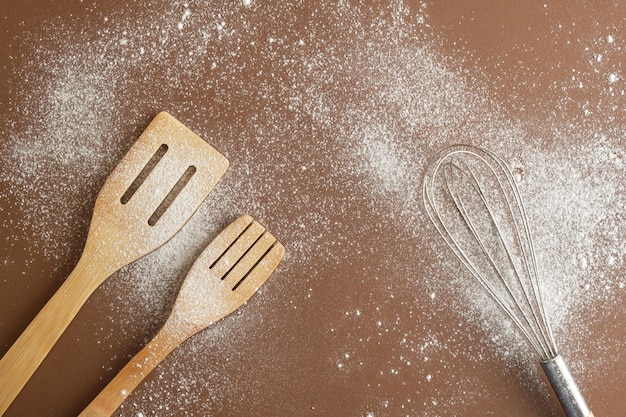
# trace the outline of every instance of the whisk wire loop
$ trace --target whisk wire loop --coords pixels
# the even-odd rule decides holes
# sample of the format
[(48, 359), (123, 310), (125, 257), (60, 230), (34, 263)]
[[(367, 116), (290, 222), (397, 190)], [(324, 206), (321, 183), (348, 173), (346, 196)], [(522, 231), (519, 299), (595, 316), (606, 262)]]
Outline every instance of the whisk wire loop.
[(528, 220), (515, 179), (504, 162), (491, 152), (468, 145), (456, 145), (441, 150), (427, 167), (423, 183), (423, 199), (427, 214), (446, 244), (455, 254), (464, 266), (506, 314), (541, 358), (542, 366), (554, 391), (568, 417), (593, 417), (563, 358), (558, 352), (546, 312), (544, 301), (542, 297), (535, 252)]
[[(483, 188), (472, 172), (462, 160), (460, 164), (449, 162), (444, 165), (444, 175), (446, 179), (446, 186), (452, 197), (455, 205), (465, 222), (467, 227), (498, 278), (499, 282), (505, 290), (504, 294), (500, 293), (487, 281), (478, 279), (514, 322), (535, 350), (545, 356), (549, 355), (549, 349), (543, 342), (543, 336), (536, 332), (542, 328), (537, 314), (529, 314), (532, 310), (533, 303), (527, 287), (522, 282), (518, 265), (513, 260), (512, 249), (503, 237), (504, 233), (491, 208)], [(466, 177), (470, 181), (469, 185), (479, 197), (482, 209), (488, 214), (489, 221), (495, 230), (495, 236), (505, 255), (506, 261), (504, 266), (499, 264), (492, 253), (481, 238), (474, 221), (470, 217), (469, 212), (464, 201), (455, 190), (454, 177), (448, 174), (452, 168), (458, 171), (458, 175)], [(516, 280), (512, 283), (518, 285), (522, 289), (523, 301), (529, 308), (523, 309), (515, 300), (515, 293), (505, 276), (506, 267)], [(515, 234), (511, 237), (519, 243), (519, 231), (513, 216), (514, 230)], [(510, 203), (498, 178), (498, 186), (502, 192), (508, 207)], [(478, 274), (477, 269), (472, 265), (471, 270), (473, 274)], [(522, 265), (528, 273), (528, 264), (523, 261)], [(473, 263), (468, 259), (469, 265)], [(519, 246), (523, 251), (523, 246)], [(494, 171), (490, 169), (494, 175)]]
[(540, 290), (535, 256), (525, 211), (513, 177), (503, 161), (487, 151), (464, 145), (459, 145), (443, 150), (429, 167), (424, 182), (423, 196), (428, 215), (444, 240), (474, 277), (511, 319), (541, 358), (545, 360), (555, 357), (559, 354), (548, 322)]

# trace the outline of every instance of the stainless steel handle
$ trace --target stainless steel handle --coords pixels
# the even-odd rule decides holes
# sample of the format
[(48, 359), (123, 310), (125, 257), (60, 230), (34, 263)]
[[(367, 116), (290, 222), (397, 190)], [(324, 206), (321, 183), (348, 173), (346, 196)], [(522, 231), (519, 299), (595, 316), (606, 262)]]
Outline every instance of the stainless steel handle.
[(591, 417), (593, 416), (583, 397), (564, 360), (561, 355), (557, 355), (556, 357), (542, 362), (542, 367), (560, 402), (565, 412), (568, 417)]

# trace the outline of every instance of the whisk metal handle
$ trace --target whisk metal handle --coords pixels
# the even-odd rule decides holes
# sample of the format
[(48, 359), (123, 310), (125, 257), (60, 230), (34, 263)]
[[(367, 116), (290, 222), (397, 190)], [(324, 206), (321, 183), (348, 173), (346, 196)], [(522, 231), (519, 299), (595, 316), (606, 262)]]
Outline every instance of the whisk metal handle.
[(541, 363), (544, 371), (558, 398), (565, 412), (568, 417), (594, 417), (585, 401), (562, 356), (557, 354), (557, 356)]

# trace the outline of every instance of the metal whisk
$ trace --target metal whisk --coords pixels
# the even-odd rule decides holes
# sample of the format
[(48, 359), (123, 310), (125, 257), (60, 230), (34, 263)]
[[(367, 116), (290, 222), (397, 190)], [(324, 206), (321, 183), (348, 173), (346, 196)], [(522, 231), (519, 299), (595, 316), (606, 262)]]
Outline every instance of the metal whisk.
[(472, 275), (507, 314), (540, 357), (542, 367), (568, 417), (594, 417), (587, 405), (558, 350), (548, 321), (542, 296), (531, 235), (524, 207), (513, 175), (502, 160), (491, 152), (468, 145), (456, 145), (440, 150), (428, 165), (423, 182), (423, 197), (427, 214), (444, 240)]

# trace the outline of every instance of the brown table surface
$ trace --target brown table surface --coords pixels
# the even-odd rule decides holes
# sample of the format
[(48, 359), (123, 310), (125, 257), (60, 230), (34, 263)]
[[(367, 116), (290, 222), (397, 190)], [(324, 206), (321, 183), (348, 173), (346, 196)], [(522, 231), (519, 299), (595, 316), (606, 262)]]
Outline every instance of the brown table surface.
[(0, 5), (0, 355), (7, 350), (68, 275), (80, 256), (97, 192), (114, 166), (158, 111), (167, 110), (228, 157), (232, 167), (188, 225), (161, 249), (112, 275), (91, 297), (4, 416), (76, 416), (163, 324), (184, 276), (201, 249), (228, 223), (245, 212), (260, 220), (286, 246), (287, 256), (266, 285), (241, 310), (179, 346), (127, 399), (115, 416), (563, 416), (531, 350), (447, 250), (426, 218), (421, 199), (421, 177), (429, 157), (446, 144), (471, 143), (496, 151), (515, 173), (530, 217), (551, 322), (560, 348), (596, 417), (623, 416), (626, 381), (626, 245), (626, 71), (626, 12), (619, 1), (528, 1), (446, 0), (403, 3), (339, 1), (329, 2), (270, 2), (255, 0), (164, 2), (131, 2), (4, 0)]

